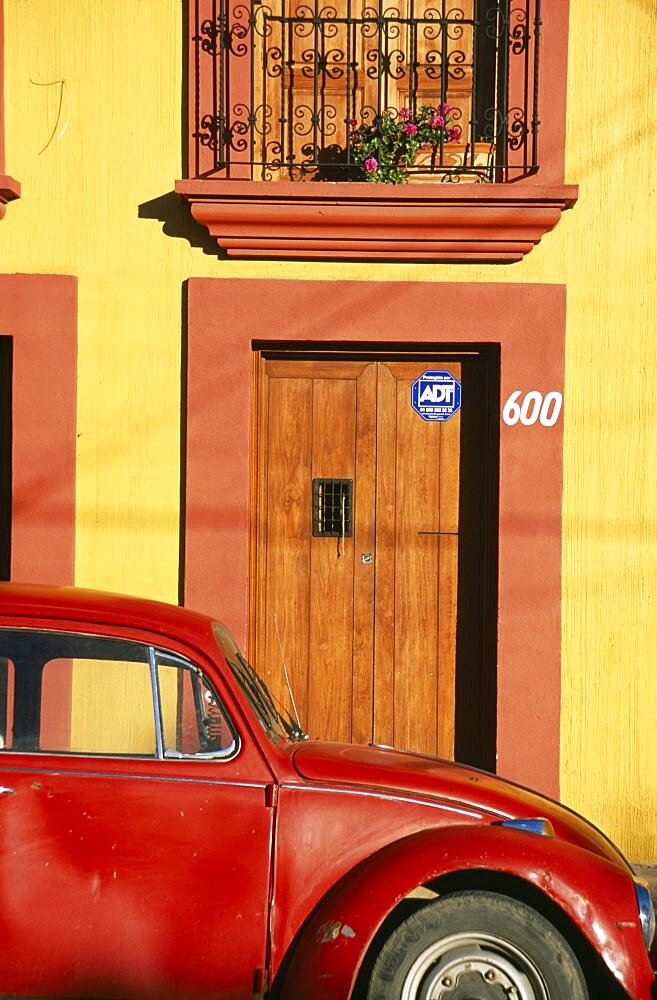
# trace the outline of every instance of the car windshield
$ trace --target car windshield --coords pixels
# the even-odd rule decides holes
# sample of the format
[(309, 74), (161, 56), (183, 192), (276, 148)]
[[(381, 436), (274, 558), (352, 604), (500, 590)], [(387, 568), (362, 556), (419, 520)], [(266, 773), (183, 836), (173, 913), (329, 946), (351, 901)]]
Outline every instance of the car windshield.
[(228, 629), (220, 623), (214, 623), (213, 628), (214, 634), (220, 648), (240, 687), (250, 704), (258, 720), (267, 734), (275, 740), (281, 739), (290, 740), (305, 740), (307, 736), (285, 708), (277, 703), (265, 683), (244, 657)]

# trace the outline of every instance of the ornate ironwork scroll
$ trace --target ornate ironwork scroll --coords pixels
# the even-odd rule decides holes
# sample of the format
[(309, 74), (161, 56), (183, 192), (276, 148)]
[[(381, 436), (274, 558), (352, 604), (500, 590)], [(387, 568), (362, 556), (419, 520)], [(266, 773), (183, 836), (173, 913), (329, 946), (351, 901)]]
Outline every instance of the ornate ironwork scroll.
[(193, 131), (195, 176), (308, 181), (358, 179), (351, 136), (358, 125), (371, 125), (406, 108), (413, 112), (425, 105), (450, 107), (451, 125), (458, 130), (458, 141), (436, 144), (422, 162), (408, 165), (409, 174), (449, 181), (501, 181), (537, 171), (540, 0), (264, 0), (198, 0), (196, 23), (189, 28), (194, 47), (195, 122)]

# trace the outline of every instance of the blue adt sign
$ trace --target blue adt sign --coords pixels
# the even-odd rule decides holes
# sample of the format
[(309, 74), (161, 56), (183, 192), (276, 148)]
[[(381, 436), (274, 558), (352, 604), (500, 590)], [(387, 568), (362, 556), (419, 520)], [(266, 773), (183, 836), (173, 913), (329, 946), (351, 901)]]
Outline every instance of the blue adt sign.
[(446, 421), (461, 407), (461, 384), (450, 372), (442, 370), (429, 370), (414, 381), (411, 387), (411, 404), (414, 410), (426, 421)]

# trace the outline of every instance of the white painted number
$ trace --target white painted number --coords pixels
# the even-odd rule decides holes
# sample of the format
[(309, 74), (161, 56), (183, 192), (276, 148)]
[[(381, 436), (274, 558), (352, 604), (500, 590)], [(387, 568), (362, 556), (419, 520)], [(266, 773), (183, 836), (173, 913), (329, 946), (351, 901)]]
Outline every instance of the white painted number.
[(563, 399), (562, 393), (555, 391), (550, 391), (545, 397), (541, 408), (540, 421), (545, 426), (551, 427), (556, 423), (560, 415)]
[(505, 423), (512, 426), (519, 422), (525, 426), (531, 426), (538, 420), (542, 426), (549, 427), (554, 426), (560, 415), (563, 400), (562, 393), (555, 391), (548, 392), (544, 397), (539, 391), (533, 390), (527, 392), (522, 400), (522, 390), (515, 390), (508, 398), (504, 406), (502, 415)]

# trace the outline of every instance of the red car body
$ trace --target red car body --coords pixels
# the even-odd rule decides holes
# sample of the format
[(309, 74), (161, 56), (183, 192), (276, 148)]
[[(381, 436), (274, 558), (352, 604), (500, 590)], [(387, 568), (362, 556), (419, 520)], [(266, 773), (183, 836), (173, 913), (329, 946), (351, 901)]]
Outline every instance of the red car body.
[[(3, 997), (220, 998), (233, 1000), (270, 994), (291, 1000), (347, 1000), (360, 995), (383, 929), (395, 926), (402, 908), (437, 893), (483, 888), (525, 901), (559, 927), (596, 983), (591, 996), (625, 995), (640, 1000), (652, 997), (653, 975), (632, 872), (615, 847), (585, 820), (553, 801), (488, 774), (440, 760), (383, 748), (324, 744), (269, 732), (258, 717), (261, 696), (234, 672), (230, 636), (208, 617), (160, 603), (69, 589), (0, 585), (0, 659), (12, 660), (11, 643), (29, 643), (48, 647), (59, 664), (85, 664), (74, 643), (93, 637), (139, 646), (151, 660), (188, 666), (216, 693), (233, 733), (219, 754), (175, 752), (158, 739), (151, 754), (51, 749), (60, 737), (42, 735), (47, 746), (20, 742), (19, 712), (33, 712), (33, 698), (45, 699), (45, 680), (19, 697), (19, 679), (8, 684), (4, 742), (0, 754), (0, 930), (1, 934), (0, 993)], [(77, 694), (49, 690), (48, 697), (70, 719)], [(514, 821), (542, 817), (551, 836), (540, 836)], [(71, 655), (58, 653), (61, 635), (74, 637)]]

